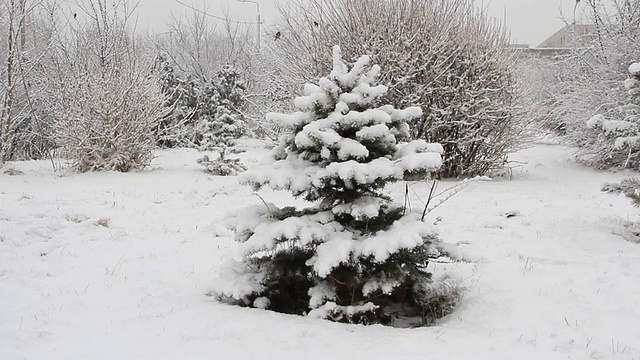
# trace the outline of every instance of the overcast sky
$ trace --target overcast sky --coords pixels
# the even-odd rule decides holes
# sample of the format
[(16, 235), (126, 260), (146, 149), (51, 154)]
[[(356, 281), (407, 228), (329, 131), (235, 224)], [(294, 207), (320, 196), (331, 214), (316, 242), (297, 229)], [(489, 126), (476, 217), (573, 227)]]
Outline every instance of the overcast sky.
[[(567, 17), (572, 17), (575, 0), (476, 0), (479, 6), (484, 5), (490, 15), (506, 22), (510, 30), (515, 43), (538, 45), (564, 25), (560, 18), (561, 8)], [(141, 27), (162, 30), (172, 12), (178, 15), (188, 9), (175, 0), (140, 0), (139, 17)], [(247, 20), (254, 20), (256, 11), (256, 5), (252, 3), (243, 3), (236, 0), (178, 0), (184, 3), (193, 5), (201, 9), (205, 4), (212, 15), (222, 15), (225, 10), (234, 18), (243, 17)], [(273, 0), (257, 0), (260, 4), (260, 10), (263, 21), (267, 24), (273, 23), (277, 18), (277, 13)], [(280, 2), (286, 2), (286, 0), (276, 0)]]

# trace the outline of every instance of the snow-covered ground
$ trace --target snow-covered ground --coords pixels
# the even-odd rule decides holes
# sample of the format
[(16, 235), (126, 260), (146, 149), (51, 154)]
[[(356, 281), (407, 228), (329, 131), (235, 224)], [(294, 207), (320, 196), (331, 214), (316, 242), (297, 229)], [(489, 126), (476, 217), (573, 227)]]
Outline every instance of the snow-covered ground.
[[(413, 329), (348, 325), (219, 304), (204, 296), (222, 262), (233, 254), (235, 245), (220, 222), (226, 211), (262, 203), (249, 188), (240, 186), (234, 177), (216, 177), (205, 174), (196, 163), (199, 153), (186, 150), (158, 152), (153, 170), (136, 173), (55, 173), (46, 161), (11, 163), (0, 171), (0, 359), (446, 359), (640, 359), (640, 244), (632, 244), (617, 234), (623, 220), (638, 221), (640, 212), (626, 198), (599, 192), (603, 182), (620, 180), (630, 174), (593, 171), (571, 162), (571, 150), (561, 146), (539, 145), (512, 156), (521, 166), (514, 169), (513, 178), (475, 182), (429, 215), (443, 218), (437, 225), (444, 241), (459, 243), (476, 261), (470, 264), (434, 264), (436, 276), (446, 269), (452, 280), (466, 289), (459, 309), (433, 327)], [(286, 194), (263, 190), (260, 196), (277, 204), (304, 204)], [(267, 150), (247, 142), (248, 152), (240, 155), (249, 166)], [(427, 184), (414, 184), (415, 194), (427, 196)], [(402, 202), (402, 183), (389, 188)], [(15, 176), (3, 173), (10, 168), (23, 172)], [(411, 204), (421, 205), (415, 196)]]

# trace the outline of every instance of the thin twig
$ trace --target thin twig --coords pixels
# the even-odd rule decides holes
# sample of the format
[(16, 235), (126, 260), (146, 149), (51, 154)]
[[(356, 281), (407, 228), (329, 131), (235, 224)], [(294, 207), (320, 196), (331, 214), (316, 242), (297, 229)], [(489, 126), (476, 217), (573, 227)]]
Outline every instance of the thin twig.
[(273, 217), (273, 215), (267, 203), (262, 196), (257, 193), (254, 193), (255, 196), (259, 197), (261, 201), (262, 201), (266, 208), (269, 214), (269, 217)]
[(429, 204), (430, 203), (432, 198), (433, 198), (433, 194), (437, 186), (437, 180), (433, 180), (433, 181), (429, 194), (427, 201), (424, 207), (421, 219), (421, 221), (424, 221), (425, 216), (426, 216)]

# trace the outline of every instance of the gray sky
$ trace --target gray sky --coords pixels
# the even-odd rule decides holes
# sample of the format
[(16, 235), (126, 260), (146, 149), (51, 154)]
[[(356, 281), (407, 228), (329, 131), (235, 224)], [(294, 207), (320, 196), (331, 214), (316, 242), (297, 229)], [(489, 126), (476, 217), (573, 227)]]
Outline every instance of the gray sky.
[[(559, 19), (561, 7), (567, 17), (572, 17), (575, 0), (477, 0), (479, 7), (484, 3), (490, 15), (501, 20), (506, 19), (506, 24), (510, 30), (515, 43), (521, 43), (537, 45), (550, 36), (565, 24)], [(139, 17), (140, 27), (162, 30), (171, 13), (179, 14), (188, 9), (174, 0), (140, 0)], [(252, 3), (243, 3), (236, 0), (179, 0), (202, 9), (203, 5), (208, 6), (209, 12), (214, 15), (222, 15), (226, 9), (233, 18), (241, 17), (251, 21), (255, 19), (256, 5)], [(260, 10), (263, 21), (267, 24), (271, 23), (278, 17), (273, 0), (257, 0), (260, 4)]]

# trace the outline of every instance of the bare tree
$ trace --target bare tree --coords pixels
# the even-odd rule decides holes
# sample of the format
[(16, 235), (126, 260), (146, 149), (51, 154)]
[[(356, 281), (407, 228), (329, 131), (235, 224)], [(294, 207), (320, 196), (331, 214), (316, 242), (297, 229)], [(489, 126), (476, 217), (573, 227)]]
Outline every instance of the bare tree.
[(222, 17), (212, 17), (207, 7), (203, 9), (193, 8), (188, 15), (172, 16), (169, 23), (169, 31), (154, 37), (158, 51), (169, 57), (170, 63), (182, 74), (188, 74), (206, 82), (225, 65), (233, 65), (238, 67), (244, 74), (256, 55), (251, 41), (252, 37), (251, 27), (241, 21), (230, 18), (227, 13)]
[(40, 126), (34, 99), (38, 90), (38, 87), (32, 87), (34, 81), (37, 81), (37, 72), (50, 45), (47, 40), (36, 33), (37, 22), (48, 10), (55, 6), (55, 2), (51, 1), (13, 0), (0, 0), (0, 37), (3, 46), (0, 46), (0, 119), (0, 163), (14, 159), (42, 156), (42, 143), (43, 135)]

